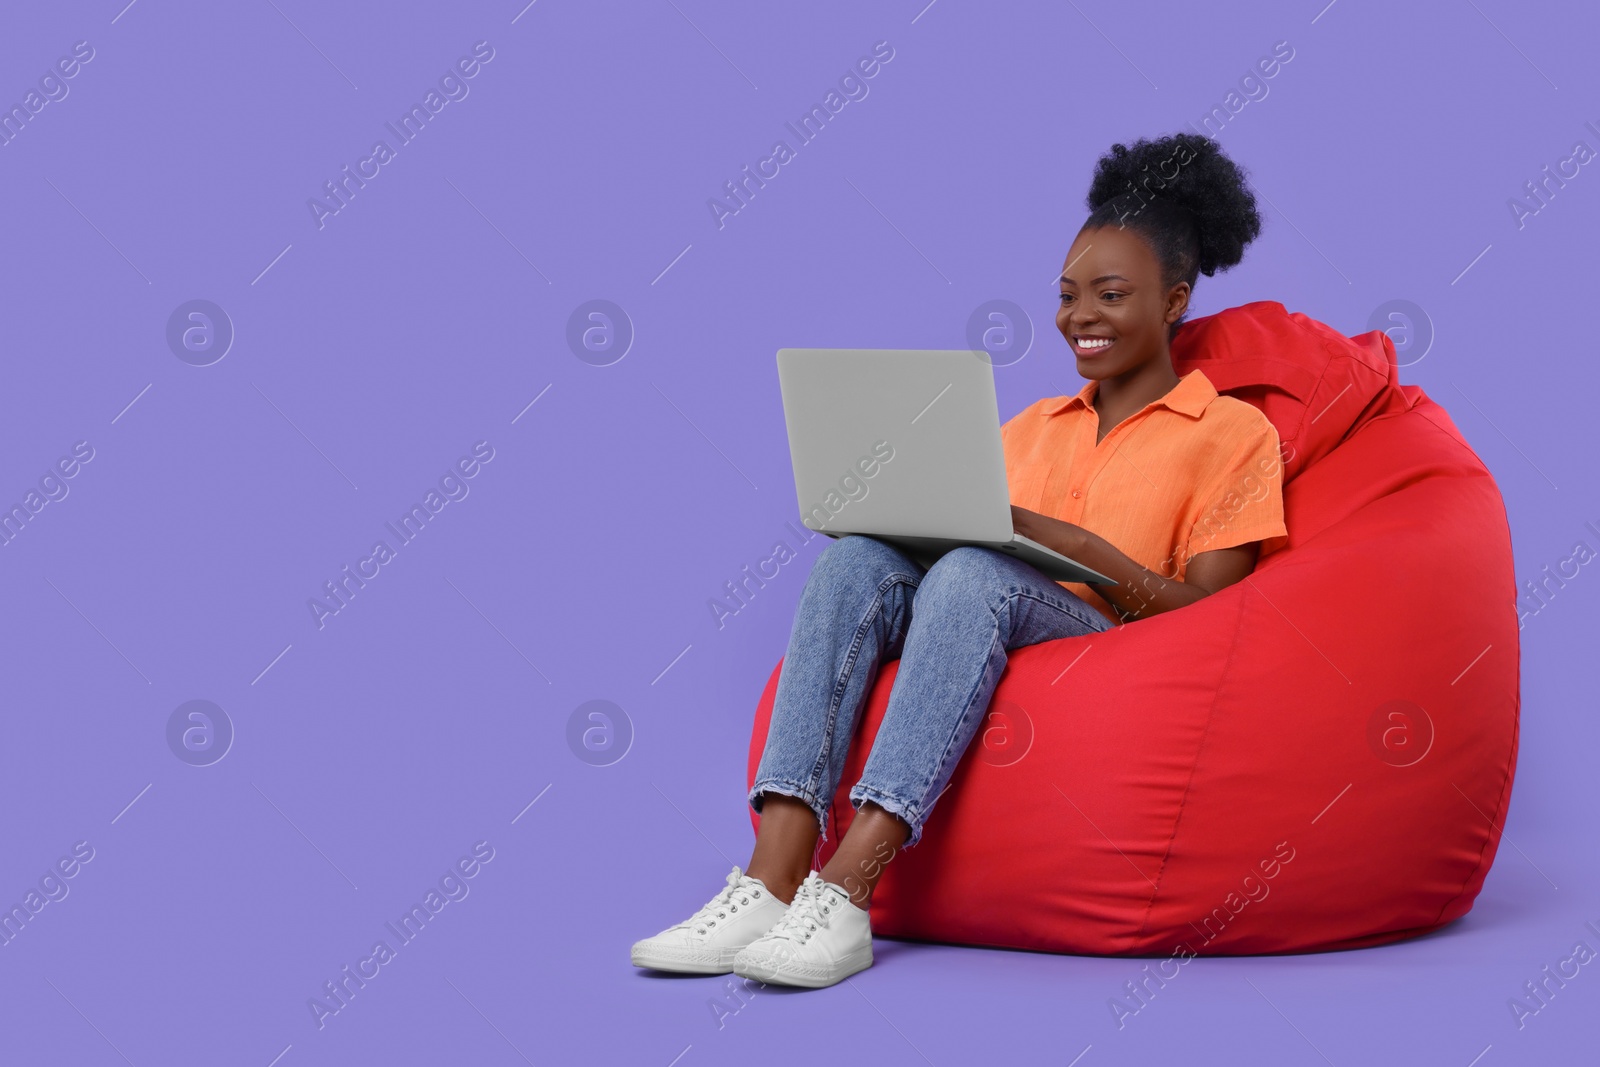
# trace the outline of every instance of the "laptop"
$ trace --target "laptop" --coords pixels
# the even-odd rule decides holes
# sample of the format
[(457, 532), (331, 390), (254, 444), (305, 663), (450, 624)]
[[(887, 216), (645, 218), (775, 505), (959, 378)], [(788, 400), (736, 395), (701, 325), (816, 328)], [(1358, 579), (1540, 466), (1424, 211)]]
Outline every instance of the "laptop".
[(1007, 553), (1058, 581), (1116, 585), (1114, 580), (1050, 548), (1015, 533), (1012, 523), (992, 364), (982, 350), (818, 349), (787, 348), (777, 351), (777, 363), (800, 513), (806, 527), (834, 538), (860, 533), (891, 543), (926, 568), (955, 546), (978, 545)]

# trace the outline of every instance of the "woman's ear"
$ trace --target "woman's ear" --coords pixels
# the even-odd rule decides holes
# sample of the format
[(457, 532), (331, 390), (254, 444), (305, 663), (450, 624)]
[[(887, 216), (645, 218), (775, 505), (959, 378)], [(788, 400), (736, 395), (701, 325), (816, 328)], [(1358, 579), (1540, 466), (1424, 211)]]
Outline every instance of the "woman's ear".
[(1169, 325), (1178, 322), (1186, 312), (1192, 288), (1186, 280), (1177, 284), (1168, 292), (1164, 320)]

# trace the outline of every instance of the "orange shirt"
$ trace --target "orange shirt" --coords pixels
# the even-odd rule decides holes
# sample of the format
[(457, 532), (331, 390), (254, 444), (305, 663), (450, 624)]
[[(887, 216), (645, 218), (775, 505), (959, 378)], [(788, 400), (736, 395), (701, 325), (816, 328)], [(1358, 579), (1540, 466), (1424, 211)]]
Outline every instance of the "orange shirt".
[[(1113, 427), (1097, 445), (1100, 420), (1093, 404), (1099, 382), (1091, 379), (1075, 396), (1040, 399), (1001, 427), (1010, 499), (1015, 505), (1083, 527), (1100, 536), (1139, 563), (1165, 577), (1183, 580), (1189, 560), (1198, 553), (1260, 541), (1263, 554), (1287, 543), (1282, 504), (1282, 465), (1277, 429), (1257, 408), (1237, 398), (1219, 395), (1203, 372), (1194, 368), (1167, 393)], [(1114, 622), (1122, 621), (1114, 608), (1086, 583), (1059, 582)]]

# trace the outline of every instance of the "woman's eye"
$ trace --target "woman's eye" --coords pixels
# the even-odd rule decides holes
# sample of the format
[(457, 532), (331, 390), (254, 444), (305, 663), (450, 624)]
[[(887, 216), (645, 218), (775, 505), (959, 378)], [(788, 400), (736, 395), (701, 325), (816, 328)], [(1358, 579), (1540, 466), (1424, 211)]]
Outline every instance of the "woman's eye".
[[(1101, 299), (1111, 302), (1118, 302), (1116, 299), (1127, 295), (1118, 291), (1112, 291), (1101, 294)], [(1073, 298), (1073, 294), (1065, 293), (1061, 293), (1058, 298), (1063, 305)]]

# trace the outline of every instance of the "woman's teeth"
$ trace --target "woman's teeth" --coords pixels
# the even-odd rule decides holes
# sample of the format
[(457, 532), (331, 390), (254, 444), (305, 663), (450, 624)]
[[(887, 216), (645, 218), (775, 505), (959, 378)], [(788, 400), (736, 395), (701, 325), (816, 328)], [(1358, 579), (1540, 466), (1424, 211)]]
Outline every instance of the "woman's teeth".
[(1097, 351), (1106, 348), (1112, 343), (1112, 339), (1079, 339), (1077, 345), (1079, 349), (1087, 351)]

